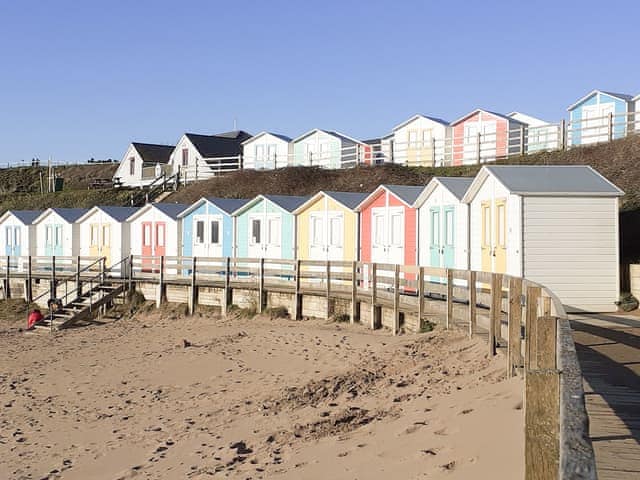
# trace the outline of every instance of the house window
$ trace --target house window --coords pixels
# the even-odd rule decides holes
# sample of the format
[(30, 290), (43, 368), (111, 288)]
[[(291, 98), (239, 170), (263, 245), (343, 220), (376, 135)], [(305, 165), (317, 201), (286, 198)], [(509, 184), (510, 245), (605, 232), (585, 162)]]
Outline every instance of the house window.
[(129, 160), (129, 173), (130, 175), (134, 175), (135, 171), (135, 159), (134, 157), (130, 157)]
[(187, 148), (183, 148), (185, 149), (182, 149), (182, 166), (187, 166), (188, 164), (189, 151)]
[(220, 235), (219, 237), (220, 229), (220, 222), (216, 220), (212, 221), (211, 222), (211, 243), (214, 244), (219, 244), (220, 242)]
[(203, 244), (204, 242), (204, 221), (199, 220), (201, 221), (196, 221), (196, 243), (199, 244)]
[(261, 220), (259, 219), (253, 219), (251, 222), (251, 243), (254, 244), (260, 244), (261, 242)]

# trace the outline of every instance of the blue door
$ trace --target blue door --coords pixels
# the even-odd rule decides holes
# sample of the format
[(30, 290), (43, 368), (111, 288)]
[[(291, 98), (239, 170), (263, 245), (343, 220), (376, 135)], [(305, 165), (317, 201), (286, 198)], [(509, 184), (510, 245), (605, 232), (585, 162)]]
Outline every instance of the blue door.
[(440, 207), (430, 207), (430, 240), (429, 244), (430, 256), (430, 266), (435, 267), (440, 267), (441, 265), (440, 258), (441, 260), (440, 233)]
[(62, 239), (63, 225), (59, 224), (54, 224), (50, 225), (47, 225), (45, 229), (45, 256), (62, 256), (63, 252), (63, 241)]
[(21, 227), (17, 226), (5, 226), (5, 255), (10, 256), (21, 256)]

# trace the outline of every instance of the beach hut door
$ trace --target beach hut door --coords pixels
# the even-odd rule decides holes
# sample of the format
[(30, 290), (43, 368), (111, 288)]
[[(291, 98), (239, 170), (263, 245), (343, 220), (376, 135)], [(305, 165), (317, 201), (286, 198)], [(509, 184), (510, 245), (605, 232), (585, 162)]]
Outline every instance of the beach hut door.
[(264, 258), (264, 253), (263, 245), (264, 239), (264, 224), (262, 216), (249, 216), (249, 235), (248, 256), (251, 258)]
[(443, 263), (445, 268), (453, 268), (455, 261), (455, 206), (445, 206), (442, 209), (443, 220), (442, 218), (442, 241)]
[(11, 256), (21, 256), (21, 228), (18, 226), (6, 226), (5, 229), (5, 235), (6, 255)]
[(404, 207), (394, 207), (389, 209), (389, 220), (388, 225), (389, 229), (388, 234), (388, 242), (387, 255), (389, 263), (403, 265), (404, 263), (404, 238), (405, 234), (404, 225)]
[(492, 270), (493, 249), (492, 244), (492, 223), (491, 206), (490, 202), (482, 202), (481, 207), (481, 270), (487, 272), (491, 272)]
[(310, 214), (310, 235), (309, 256), (311, 260), (316, 260), (321, 261), (326, 260), (325, 243), (325, 226), (324, 215), (321, 213)]
[(45, 255), (50, 256), (62, 256), (63, 252), (62, 240), (62, 236), (63, 226), (60, 224), (52, 224), (45, 227)]
[(386, 214), (385, 209), (374, 208), (372, 211), (371, 257), (371, 261), (375, 263), (386, 263), (387, 261), (386, 251), (387, 235)]
[(430, 243), (429, 247), (430, 253), (430, 265), (433, 267), (440, 267), (441, 265), (440, 226), (440, 207), (432, 207), (430, 210)]
[(277, 215), (269, 215), (267, 218), (267, 234), (264, 257), (276, 259), (282, 258), (281, 236), (282, 230), (282, 224), (281, 217), (278, 213)]
[(329, 213), (327, 216), (327, 256), (328, 260), (333, 260), (340, 261), (344, 259), (344, 234), (343, 236), (344, 221), (342, 213)]
[(506, 223), (506, 199), (499, 199), (495, 201), (495, 230), (493, 256), (494, 256), (494, 272), (501, 273), (506, 273), (506, 259), (507, 241), (506, 236), (507, 232)]

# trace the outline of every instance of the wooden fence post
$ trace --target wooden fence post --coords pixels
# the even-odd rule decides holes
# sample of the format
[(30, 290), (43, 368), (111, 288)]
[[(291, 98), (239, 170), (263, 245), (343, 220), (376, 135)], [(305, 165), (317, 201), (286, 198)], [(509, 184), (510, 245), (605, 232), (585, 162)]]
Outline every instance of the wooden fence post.
[(450, 328), (453, 322), (453, 271), (449, 269), (446, 270), (447, 286), (447, 292), (446, 297), (447, 307), (445, 323), (445, 328), (448, 329)]
[(160, 256), (159, 282), (156, 295), (156, 307), (159, 308), (162, 302), (164, 294), (164, 273), (165, 267), (164, 256)]
[(610, 143), (613, 139), (613, 114), (610, 112), (608, 115), (608, 140)]
[(537, 326), (536, 321), (538, 314), (538, 302), (540, 297), (541, 291), (540, 287), (531, 287), (527, 287), (526, 300), (525, 334), (525, 370), (529, 370), (529, 366), (531, 361), (531, 355), (533, 346), (537, 340)]
[(376, 305), (377, 297), (377, 264), (372, 262), (371, 267), (371, 320), (370, 318), (371, 326), (371, 330), (376, 328), (376, 316), (377, 309)]
[(297, 259), (295, 265), (295, 288), (294, 309), (294, 313), (293, 317), (296, 321), (302, 318), (302, 304), (300, 292), (300, 288), (301, 260)]
[(476, 144), (477, 152), (477, 163), (480, 164), (481, 162), (481, 133), (478, 132), (477, 135), (477, 146)]
[(560, 124), (560, 148), (564, 151), (567, 147), (567, 130), (566, 121), (563, 119)]
[(511, 377), (515, 375), (517, 370), (522, 364), (521, 355), (521, 334), (522, 312), (522, 305), (521, 301), (522, 293), (522, 278), (511, 277), (509, 281), (509, 288), (508, 337), (507, 376)]
[(258, 297), (258, 313), (263, 313), (264, 307), (264, 258), (260, 258), (259, 263), (259, 274)]
[(232, 292), (230, 284), (231, 278), (231, 258), (226, 256), (225, 263), (225, 281), (224, 286), (222, 311), (226, 316), (228, 310), (232, 303)]
[(469, 271), (468, 283), (469, 295), (469, 307), (468, 311), (469, 319), (468, 317), (469, 325), (469, 336), (470, 338), (475, 334), (477, 318), (477, 300), (476, 277), (476, 271)]
[(131, 293), (133, 289), (133, 255), (130, 255), (128, 261), (127, 271), (128, 279), (128, 289), (130, 297), (131, 299)]
[(351, 268), (351, 277), (352, 281), (351, 290), (351, 306), (350, 323), (355, 323), (358, 314), (357, 295), (357, 262), (353, 260)]
[(393, 313), (394, 317), (393, 324), (393, 335), (398, 335), (400, 327), (400, 314), (399, 310), (400, 292), (400, 265), (395, 263), (394, 272), (394, 285), (393, 308)]
[(432, 166), (435, 167), (436, 165), (436, 142), (435, 137), (432, 137), (431, 142), (431, 154)]
[(11, 257), (7, 255), (6, 259), (7, 263), (6, 270), (6, 275), (5, 280), (6, 286), (5, 291), (6, 299), (9, 299), (11, 295), (10, 292), (11, 289), (10, 284), (10, 269), (11, 263), (10, 265)]
[(501, 335), (501, 314), (502, 292), (502, 274), (493, 273), (491, 277), (491, 294), (490, 317), (489, 340), (489, 350), (491, 355), (496, 355), (497, 340)]
[(55, 255), (50, 258), (52, 258), (51, 265), (51, 279), (50, 294), (50, 298), (57, 298), (56, 272), (56, 259)]
[(331, 292), (331, 263), (328, 259), (326, 262), (326, 292), (325, 290), (326, 298), (326, 306), (325, 319), (329, 319), (331, 315), (331, 297), (330, 299)]
[[(192, 257), (192, 263), (191, 280), (189, 300), (189, 314), (192, 315), (194, 314), (197, 300), (196, 271), (197, 267), (197, 257)], [(223, 314), (225, 314), (224, 303), (222, 307)]]
[(424, 313), (424, 267), (420, 266), (418, 272), (418, 290), (417, 294), (418, 298), (418, 327), (420, 331), (422, 328), (422, 320)]

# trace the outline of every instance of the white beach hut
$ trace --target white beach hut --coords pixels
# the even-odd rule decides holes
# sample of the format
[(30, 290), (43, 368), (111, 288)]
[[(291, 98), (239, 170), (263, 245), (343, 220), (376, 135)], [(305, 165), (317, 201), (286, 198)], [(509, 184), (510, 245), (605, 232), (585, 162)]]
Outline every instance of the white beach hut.
[(43, 212), (36, 210), (9, 210), (0, 217), (0, 250), (4, 255), (14, 257), (22, 257), (31, 256), (36, 254), (36, 228), (33, 221)]
[(60, 256), (69, 257), (79, 255), (80, 247), (80, 229), (77, 220), (86, 213), (89, 209), (77, 208), (49, 208), (40, 214), (34, 221), (36, 228), (36, 255), (41, 256)]
[(619, 252), (618, 201), (623, 192), (592, 168), (587, 166), (485, 166), (480, 170), (463, 198), (470, 208), (470, 269), (521, 276), (544, 285), (557, 295), (569, 311), (615, 311), (619, 293)]

